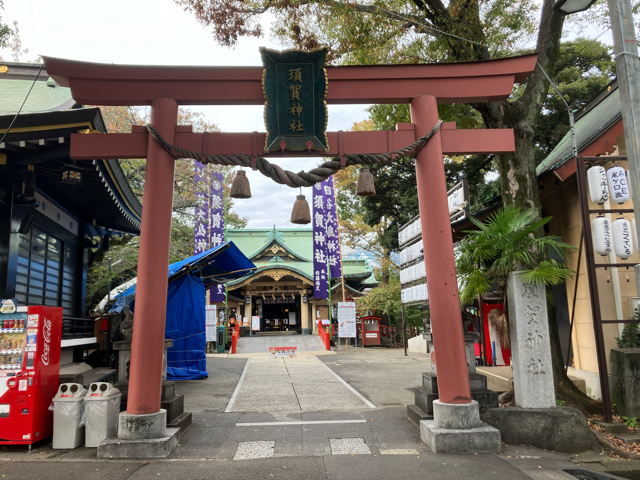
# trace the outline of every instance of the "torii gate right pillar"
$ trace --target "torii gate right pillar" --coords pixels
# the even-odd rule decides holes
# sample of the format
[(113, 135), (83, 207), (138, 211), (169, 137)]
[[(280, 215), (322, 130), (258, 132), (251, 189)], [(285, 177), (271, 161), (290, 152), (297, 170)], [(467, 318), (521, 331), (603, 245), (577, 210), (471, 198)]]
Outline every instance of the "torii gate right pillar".
[[(478, 403), (471, 398), (463, 329), (448, 204), (441, 135), (439, 130), (419, 152), (415, 162), (419, 207), (421, 219), (423, 245), (434, 346), (438, 368), (438, 387), (439, 399), (433, 402), (434, 420), (421, 420), (420, 425), (420, 434), (423, 441), (435, 452), (458, 452), (489, 453), (500, 451), (501, 443), (499, 430), (480, 423)], [(437, 99), (432, 96), (419, 96), (411, 100), (411, 117), (418, 137), (425, 135), (438, 123)]]

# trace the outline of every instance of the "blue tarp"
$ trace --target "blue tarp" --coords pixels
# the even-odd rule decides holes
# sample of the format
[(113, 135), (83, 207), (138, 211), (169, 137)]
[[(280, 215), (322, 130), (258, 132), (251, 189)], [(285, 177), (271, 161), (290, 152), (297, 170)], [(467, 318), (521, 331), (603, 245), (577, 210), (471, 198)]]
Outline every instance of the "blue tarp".
[[(169, 266), (169, 271), (165, 339), (173, 339), (173, 347), (168, 350), (168, 380), (190, 380), (207, 378), (205, 348), (206, 344), (205, 321), (205, 290), (215, 285), (240, 278), (250, 273), (255, 266), (231, 241), (212, 249), (193, 256)], [(136, 285), (133, 285), (116, 297), (116, 302), (109, 312), (121, 312), (127, 304), (134, 312)]]
[(167, 350), (167, 380), (191, 380), (207, 378), (205, 349), (206, 345), (205, 322), (205, 290), (203, 280), (187, 274), (169, 285), (167, 303), (165, 338), (173, 340), (173, 346)]
[[(205, 289), (208, 289), (215, 285), (238, 279), (250, 273), (250, 270), (256, 268), (254, 264), (237, 248), (233, 242), (227, 242), (216, 247), (173, 264), (169, 265), (169, 283), (185, 274), (190, 273), (197, 274), (203, 278)], [(117, 296), (115, 304), (109, 311), (113, 313), (120, 313), (126, 305), (131, 305), (135, 297), (136, 285), (133, 285)]]

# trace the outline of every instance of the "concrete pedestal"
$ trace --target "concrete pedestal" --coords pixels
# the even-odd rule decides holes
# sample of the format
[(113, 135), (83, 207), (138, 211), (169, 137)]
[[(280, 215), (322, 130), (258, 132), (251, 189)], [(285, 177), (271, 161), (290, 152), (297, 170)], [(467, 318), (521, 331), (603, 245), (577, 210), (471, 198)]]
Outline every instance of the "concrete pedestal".
[[(123, 393), (123, 397), (126, 398), (128, 389), (124, 388), (129, 385), (129, 379), (131, 355), (131, 341), (119, 341), (113, 343), (113, 349), (118, 351), (118, 382), (116, 385)], [(167, 350), (173, 346), (173, 340), (167, 338), (164, 342), (162, 377), (164, 383), (167, 379)]]
[(479, 404), (475, 400), (468, 404), (447, 404), (436, 400), (433, 402), (434, 420), (420, 420), (420, 435), (423, 442), (435, 453), (492, 453), (501, 451), (501, 444), (500, 433), (497, 429), (482, 423), (479, 417)]
[(98, 458), (121, 459), (166, 458), (177, 445), (179, 440), (180, 428), (166, 428), (166, 410), (162, 409), (160, 411), (152, 414), (133, 415), (126, 412), (121, 412), (119, 417), (118, 432), (117, 436), (105, 439), (98, 447)]
[(640, 381), (640, 349), (636, 348), (612, 348), (610, 352), (611, 378), (611, 388), (613, 401), (616, 405), (618, 413), (631, 418), (633, 417), (640, 418)]
[(571, 453), (578, 453), (594, 448), (596, 440), (588, 425), (584, 416), (579, 410), (569, 407), (558, 407), (550, 409), (528, 409), (516, 407), (509, 407), (505, 408), (496, 408), (488, 410), (484, 416), (483, 421), (499, 430), (503, 441), (507, 444), (531, 446), (542, 449)]
[[(478, 333), (472, 332), (464, 332), (465, 351), (467, 360), (468, 373), (476, 373), (475, 354), (475, 343), (479, 343), (480, 337)], [(431, 356), (430, 370), (432, 374), (437, 375), (436, 358), (436, 353), (434, 347), (433, 334), (430, 332), (422, 334), (427, 343), (427, 351)]]

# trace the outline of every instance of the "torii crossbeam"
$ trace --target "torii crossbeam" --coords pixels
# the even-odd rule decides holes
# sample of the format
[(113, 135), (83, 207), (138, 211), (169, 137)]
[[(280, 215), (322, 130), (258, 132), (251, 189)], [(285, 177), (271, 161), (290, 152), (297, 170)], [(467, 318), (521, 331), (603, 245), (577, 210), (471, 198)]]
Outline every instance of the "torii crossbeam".
[[(79, 103), (97, 105), (151, 105), (151, 123), (167, 142), (202, 153), (263, 155), (264, 133), (193, 133), (188, 126), (177, 126), (178, 105), (260, 105), (264, 103), (261, 67), (219, 67), (139, 66), (99, 64), (44, 57), (47, 72), (62, 86), (70, 87), (74, 99)], [(329, 132), (330, 151), (322, 154), (332, 156), (353, 153), (385, 153), (408, 145), (429, 132), (438, 121), (437, 103), (489, 102), (508, 99), (515, 82), (522, 82), (535, 69), (537, 54), (482, 62), (388, 66), (343, 66), (326, 68), (329, 80), (327, 104), (407, 103), (411, 105), (411, 124), (399, 124), (394, 132)], [(71, 139), (71, 157), (77, 160), (101, 158), (147, 158), (138, 270), (138, 280), (127, 413), (128, 417), (151, 418), (160, 412), (161, 382), (174, 170), (174, 159), (141, 127), (134, 127), (131, 134), (73, 135)], [(435, 348), (438, 352), (438, 385), (440, 401), (449, 404), (468, 404), (471, 400), (448, 208), (443, 154), (504, 153), (515, 151), (512, 130), (456, 130), (454, 124), (445, 124), (420, 151), (416, 158), (416, 171), (426, 271)], [(121, 417), (119, 436), (122, 440), (140, 435), (124, 425)]]

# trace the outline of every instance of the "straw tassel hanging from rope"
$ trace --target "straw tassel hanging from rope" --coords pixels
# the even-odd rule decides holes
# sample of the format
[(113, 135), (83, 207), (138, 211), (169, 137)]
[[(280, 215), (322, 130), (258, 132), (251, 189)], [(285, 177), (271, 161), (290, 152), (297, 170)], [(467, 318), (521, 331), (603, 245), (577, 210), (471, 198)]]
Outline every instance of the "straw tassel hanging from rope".
[(356, 192), (358, 196), (371, 196), (376, 194), (375, 186), (374, 182), (374, 178), (370, 171), (369, 167), (364, 166), (360, 168), (359, 178), (358, 176), (356, 187)]
[(292, 210), (290, 222), (294, 224), (302, 224), (300, 225), (309, 224), (311, 221), (310, 208), (308, 203), (306, 200), (304, 195), (300, 194), (297, 197)]
[(251, 198), (251, 191), (249, 181), (244, 170), (240, 170), (236, 172), (236, 175), (232, 183), (230, 194), (232, 198), (244, 199)]

